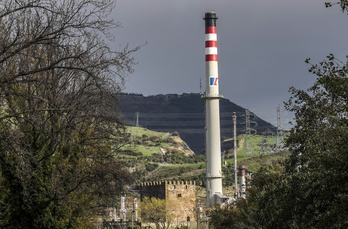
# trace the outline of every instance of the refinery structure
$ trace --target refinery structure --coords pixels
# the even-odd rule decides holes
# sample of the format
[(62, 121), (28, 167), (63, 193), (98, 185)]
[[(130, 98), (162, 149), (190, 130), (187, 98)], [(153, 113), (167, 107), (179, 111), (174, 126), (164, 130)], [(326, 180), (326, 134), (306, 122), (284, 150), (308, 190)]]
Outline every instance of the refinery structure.
[[(205, 92), (202, 97), (205, 101), (205, 132), (206, 136), (205, 141), (206, 163), (206, 207), (208, 208), (218, 204), (222, 205), (229, 204), (239, 198), (246, 198), (246, 167), (242, 165), (238, 167), (239, 189), (237, 183), (236, 139), (236, 113), (233, 114), (234, 124), (234, 154), (235, 192), (234, 197), (230, 197), (223, 194), (222, 183), (223, 176), (222, 172), (220, 124), (220, 99), (224, 97), (219, 93), (218, 55), (216, 22), (218, 18), (215, 12), (207, 12), (204, 17), (205, 25), (205, 71), (206, 83)], [(139, 185), (140, 201), (145, 197), (153, 197), (166, 200), (166, 211), (174, 215), (177, 225), (190, 222), (195, 222), (198, 229), (198, 224), (205, 215), (202, 205), (197, 199), (196, 182), (190, 181), (155, 181), (151, 182), (144, 182)], [(122, 222), (132, 221), (132, 225), (139, 220), (137, 199), (135, 198), (130, 208), (125, 205), (125, 197), (121, 197), (121, 204), (118, 215), (115, 208), (107, 208), (109, 225), (121, 225)], [(127, 212), (131, 212), (131, 219), (125, 217)]]

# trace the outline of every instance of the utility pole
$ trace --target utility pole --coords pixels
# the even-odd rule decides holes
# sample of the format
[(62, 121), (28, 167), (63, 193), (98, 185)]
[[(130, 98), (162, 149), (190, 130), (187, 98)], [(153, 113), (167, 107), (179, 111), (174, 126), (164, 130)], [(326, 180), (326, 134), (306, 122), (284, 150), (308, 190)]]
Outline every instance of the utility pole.
[(202, 86), (201, 77), (200, 80), (200, 95), (202, 95)]
[(280, 107), (278, 104), (277, 111), (277, 128), (276, 145), (276, 152), (279, 152), (283, 147), (282, 136), (283, 138), (282, 134), (283, 136), (281, 125), (281, 116)]
[(136, 116), (135, 120), (136, 118), (135, 122), (135, 126), (138, 127), (139, 127), (139, 112), (136, 112)]
[(249, 143), (248, 145), (249, 141), (248, 142), (249, 138), (249, 137), (251, 133), (250, 128), (250, 112), (249, 110), (245, 110), (245, 129), (246, 127), (245, 132), (245, 155), (249, 154), (250, 149), (249, 148)]
[(234, 133), (234, 138), (233, 136), (234, 142), (234, 168), (235, 184), (235, 197), (238, 197), (238, 189), (237, 168), (237, 159), (236, 146), (237, 148), (236, 143), (237, 142), (236, 139), (237, 136), (236, 131), (236, 112), (233, 112), (233, 117)]
[(261, 135), (261, 144), (260, 142), (261, 148), (261, 155), (265, 154), (264, 153), (265, 142), (264, 139), (264, 135)]
[(133, 209), (131, 210), (132, 220), (132, 229), (134, 229), (134, 216), (135, 210)]

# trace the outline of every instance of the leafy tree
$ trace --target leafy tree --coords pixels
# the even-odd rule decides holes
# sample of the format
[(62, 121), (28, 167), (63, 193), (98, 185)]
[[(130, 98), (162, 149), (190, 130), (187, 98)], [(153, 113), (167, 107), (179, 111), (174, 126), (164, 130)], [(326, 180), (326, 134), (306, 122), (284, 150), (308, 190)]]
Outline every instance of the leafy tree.
[(122, 87), (124, 77), (132, 70), (133, 60), (129, 55), (137, 49), (130, 50), (112, 51), (104, 41), (101, 36), (108, 35), (108, 30), (118, 25), (106, 17), (114, 5), (114, 1), (64, 0), (59, 1), (43, 0), (5, 0), (0, 3), (0, 185), (0, 228), (86, 228), (90, 227), (98, 207), (114, 202), (118, 195), (131, 180), (126, 165), (115, 158), (118, 148), (125, 140), (124, 128), (118, 115), (119, 108), (116, 95)]
[(335, 5), (340, 5), (340, 6), (342, 10), (342, 12), (347, 12), (348, 6), (348, 1), (346, 0), (340, 0), (336, 2), (330, 2), (332, 1), (326, 2), (325, 1), (325, 6), (327, 7), (331, 7)]
[(295, 114), (296, 122), (290, 133), (287, 143), (292, 154), (284, 163), (273, 165), (267, 168), (262, 168), (255, 175), (246, 205), (238, 211), (246, 212), (240, 215), (234, 223), (241, 222), (237, 228), (257, 228), (261, 227), (268, 228), (348, 228), (348, 211), (347, 207), (348, 201), (348, 147), (347, 143), (348, 139), (348, 76), (347, 65), (335, 59), (334, 55), (329, 55), (327, 59), (317, 65), (313, 65), (309, 70), (318, 76), (317, 80), (307, 91), (291, 88), (293, 96), (287, 103), (287, 108)]
[(142, 222), (153, 223), (155, 224), (156, 228), (169, 228), (171, 223), (172, 217), (172, 216), (168, 210), (167, 212), (168, 203), (163, 199), (159, 199), (154, 197), (148, 198), (150, 197), (145, 197), (140, 204), (140, 209)]
[[(240, 199), (233, 205), (222, 208), (219, 206), (215, 206), (209, 213), (210, 220), (209, 223), (212, 228), (232, 228), (236, 229), (257, 228), (289, 228), (288, 224), (282, 224), (278, 225), (274, 222), (274, 218), (279, 219), (278, 213), (280, 208), (284, 206), (278, 206), (278, 202), (272, 202), (276, 199), (282, 199), (282, 195), (280, 187), (282, 183), (282, 177), (284, 173), (282, 165), (278, 162), (275, 162), (271, 165), (261, 167), (257, 173), (254, 172), (252, 186), (248, 190), (248, 195), (247, 199)], [(287, 214), (286, 218), (290, 216)]]
[(292, 154), (286, 165), (286, 172), (289, 174), (287, 178), (290, 185), (294, 185), (292, 194), (297, 197), (292, 202), (293, 210), (296, 215), (294, 219), (300, 226), (342, 228), (348, 227), (348, 220), (344, 216), (348, 214), (348, 209), (345, 207), (348, 203), (348, 173), (348, 157), (347, 153), (348, 147), (347, 143), (348, 137), (348, 119), (347, 115), (348, 109), (348, 75), (347, 65), (340, 62), (333, 55), (329, 55), (328, 58), (317, 65), (312, 65), (310, 71), (318, 76), (317, 80), (314, 84), (307, 92), (292, 88), (291, 90), (294, 96), (287, 104), (288, 110), (295, 112), (296, 122), (288, 140), (288, 144), (292, 149)]

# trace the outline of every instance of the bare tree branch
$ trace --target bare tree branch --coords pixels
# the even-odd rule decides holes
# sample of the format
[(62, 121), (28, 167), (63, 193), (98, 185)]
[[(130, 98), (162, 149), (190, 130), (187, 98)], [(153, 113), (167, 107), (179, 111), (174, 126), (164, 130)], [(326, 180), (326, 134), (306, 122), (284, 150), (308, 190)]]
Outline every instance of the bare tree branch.
[[(132, 55), (139, 47), (130, 50), (127, 46), (120, 50), (113, 50), (103, 41), (102, 37), (111, 38), (109, 31), (120, 26), (107, 17), (115, 4), (114, 0), (97, 1), (93, 0), (5, 0), (0, 3), (0, 185), (0, 223), (0, 227), (11, 225), (18, 228), (44, 228), (51, 227), (60, 228), (75, 227), (76, 219), (90, 216), (86, 209), (95, 209), (108, 201), (113, 200), (131, 179), (124, 162), (120, 163), (115, 156), (115, 150), (127, 140), (119, 112), (117, 97), (123, 87), (125, 77), (133, 71), (134, 60)], [(22, 220), (18, 222), (18, 214)]]

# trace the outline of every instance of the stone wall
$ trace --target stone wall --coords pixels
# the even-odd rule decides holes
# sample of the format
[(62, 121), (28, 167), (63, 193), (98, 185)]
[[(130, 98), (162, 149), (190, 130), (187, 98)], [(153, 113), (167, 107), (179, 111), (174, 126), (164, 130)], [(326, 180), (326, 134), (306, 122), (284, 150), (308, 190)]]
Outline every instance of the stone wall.
[(145, 182), (140, 185), (141, 200), (145, 197), (155, 197), (161, 199), (165, 199), (167, 207), (168, 213), (172, 215), (172, 222), (174, 225), (183, 223), (195, 221), (196, 209), (196, 183), (191, 181), (161, 181), (157, 182)]
[(144, 182), (140, 184), (140, 200), (142, 201), (144, 197), (148, 197), (150, 198), (154, 197), (160, 199), (166, 199), (165, 184), (167, 182), (161, 181), (157, 181), (153, 182)]

